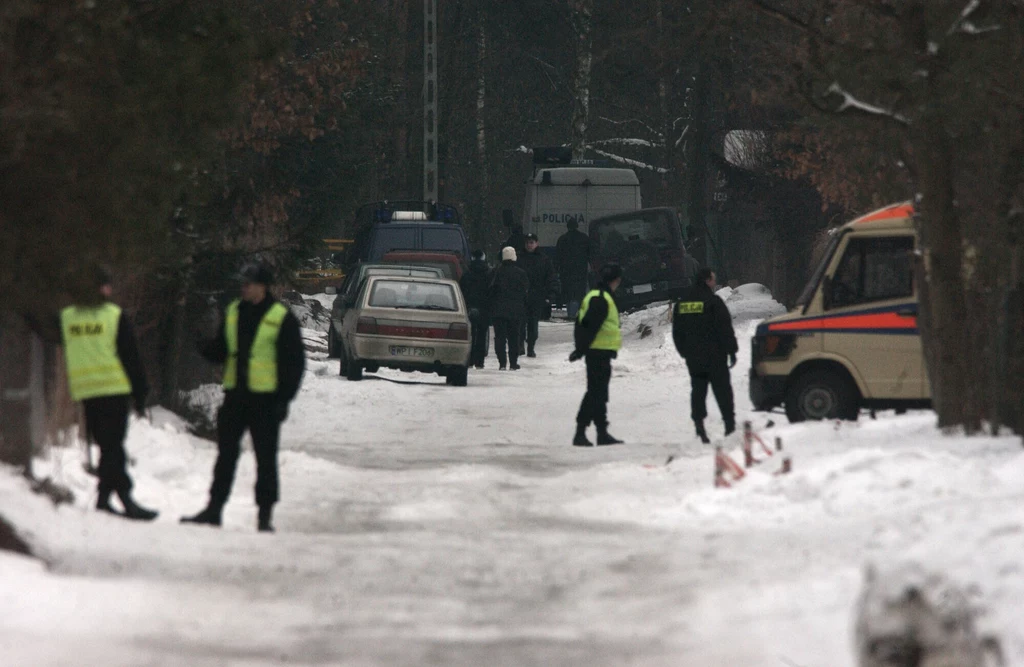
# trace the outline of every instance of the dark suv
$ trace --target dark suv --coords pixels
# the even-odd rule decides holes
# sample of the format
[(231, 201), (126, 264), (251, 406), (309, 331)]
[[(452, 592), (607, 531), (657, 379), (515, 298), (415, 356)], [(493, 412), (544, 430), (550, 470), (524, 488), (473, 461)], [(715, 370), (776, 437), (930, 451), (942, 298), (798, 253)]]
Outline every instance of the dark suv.
[(379, 262), (388, 252), (414, 250), (447, 252), (457, 254), (465, 264), (468, 260), (470, 248), (458, 211), (454, 206), (421, 201), (383, 201), (361, 206), (356, 215), (356, 230), (354, 242), (346, 258), (349, 265), (364, 262)]
[(680, 219), (675, 209), (665, 207), (644, 209), (597, 218), (590, 222), (589, 233), (592, 243), (592, 266), (596, 272), (608, 262), (618, 262), (623, 270), (623, 281), (615, 296), (621, 309), (632, 308), (656, 301), (679, 298), (691, 285), (700, 264), (686, 253)]

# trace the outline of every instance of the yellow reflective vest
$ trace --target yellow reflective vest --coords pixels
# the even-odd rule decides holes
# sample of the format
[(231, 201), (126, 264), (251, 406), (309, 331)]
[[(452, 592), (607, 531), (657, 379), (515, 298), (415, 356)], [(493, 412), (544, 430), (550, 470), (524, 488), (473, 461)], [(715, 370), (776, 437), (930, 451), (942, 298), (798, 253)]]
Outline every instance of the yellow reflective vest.
[[(250, 349), (248, 372), (248, 390), (255, 393), (274, 393), (278, 387), (277, 342), (281, 326), (288, 312), (287, 307), (277, 301), (267, 310), (259, 324)], [(229, 390), (235, 388), (237, 384), (239, 300), (235, 300), (227, 308), (225, 318), (225, 337), (228, 355), (226, 360), (223, 381), (224, 388)]]
[(617, 307), (610, 293), (600, 290), (591, 290), (583, 299), (577, 317), (577, 322), (582, 322), (589, 307), (590, 301), (598, 295), (603, 295), (608, 305), (608, 314), (589, 348), (593, 350), (601, 350), (618, 351), (621, 347), (621, 334), (619, 316)]
[(73, 400), (78, 401), (98, 397), (127, 395), (131, 393), (132, 386), (117, 352), (117, 333), (122, 310), (111, 302), (93, 307), (68, 306), (61, 311), (60, 319), (65, 351), (70, 393)]

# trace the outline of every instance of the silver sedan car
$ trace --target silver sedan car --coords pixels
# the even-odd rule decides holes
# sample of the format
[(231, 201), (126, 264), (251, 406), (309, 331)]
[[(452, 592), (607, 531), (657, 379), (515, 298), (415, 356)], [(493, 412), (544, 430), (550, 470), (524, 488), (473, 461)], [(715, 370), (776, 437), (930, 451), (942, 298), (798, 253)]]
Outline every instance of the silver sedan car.
[(367, 277), (352, 307), (346, 311), (342, 324), (340, 373), (351, 380), (361, 380), (364, 369), (373, 372), (382, 367), (402, 370), (435, 373), (445, 377), (449, 385), (466, 386), (470, 352), (471, 330), (466, 307), (458, 283), (449, 279), (372, 275)]

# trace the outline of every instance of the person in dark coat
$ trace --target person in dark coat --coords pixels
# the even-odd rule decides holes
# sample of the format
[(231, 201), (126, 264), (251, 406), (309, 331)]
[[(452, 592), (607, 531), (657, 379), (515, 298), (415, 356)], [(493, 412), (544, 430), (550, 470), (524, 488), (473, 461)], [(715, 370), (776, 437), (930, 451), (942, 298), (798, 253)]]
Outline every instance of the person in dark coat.
[(716, 286), (714, 271), (705, 267), (697, 272), (696, 283), (683, 298), (673, 305), (673, 338), (678, 353), (685, 359), (691, 379), (691, 414), (697, 434), (705, 444), (709, 441), (703, 422), (707, 415), (706, 404), (707, 389), (710, 384), (725, 424), (725, 436), (735, 431), (734, 401), (729, 369), (735, 365), (738, 348), (730, 313), (724, 301), (712, 292)]
[(522, 255), (525, 251), (526, 236), (522, 224), (516, 224), (511, 227), (511, 232), (509, 238), (503, 243), (502, 247), (510, 247), (514, 248), (517, 254), (517, 257)]
[(517, 253), (513, 247), (504, 247), (502, 251), (502, 263), (493, 273), (491, 284), (491, 306), (490, 313), (494, 329), (495, 350), (499, 363), (499, 370), (505, 370), (507, 361), (511, 370), (518, 370), (520, 324), (526, 313), (526, 302), (529, 291), (529, 279), (525, 271), (516, 266)]
[(470, 362), (475, 368), (483, 369), (486, 354), (487, 332), (490, 322), (490, 290), (491, 272), (482, 250), (476, 250), (472, 252), (472, 257), (468, 270), (461, 278), (460, 284), (469, 314), (472, 327), (472, 337)]
[(259, 508), (257, 525), (260, 532), (273, 532), (272, 519), (273, 506), (279, 500), (278, 453), (280, 425), (287, 418), (289, 403), (297, 394), (305, 367), (305, 354), (298, 320), (286, 305), (274, 299), (268, 290), (274, 279), (270, 267), (260, 262), (245, 266), (241, 272), (241, 298), (228, 306), (217, 336), (202, 346), (202, 355), (214, 363), (224, 363), (224, 401), (218, 413), (218, 453), (207, 507), (194, 516), (182, 517), (181, 522), (220, 526), (222, 511), (230, 494), (240, 453), (240, 442), (246, 430), (250, 433), (257, 463), (256, 502)]
[(560, 236), (556, 244), (556, 262), (561, 281), (563, 299), (567, 307), (567, 316), (575, 321), (581, 300), (587, 291), (587, 283), (591, 252), (591, 240), (585, 233), (578, 231), (578, 222), (574, 219), (570, 219), (567, 223), (568, 232)]
[(601, 284), (585, 295), (581, 305), (574, 331), (575, 349), (569, 356), (570, 363), (585, 357), (587, 376), (587, 389), (576, 417), (577, 427), (573, 442), (573, 446), (592, 446), (585, 433), (591, 422), (597, 427), (597, 445), (610, 445), (623, 443), (608, 432), (607, 403), (609, 396), (608, 389), (612, 373), (611, 364), (621, 346), (621, 333), (618, 309), (613, 294), (622, 282), (622, 268), (617, 264), (608, 264), (601, 269)]
[[(557, 278), (550, 258), (538, 250), (538, 240), (536, 234), (527, 234), (526, 239), (526, 251), (518, 257), (518, 264), (528, 275), (530, 286), (526, 307), (526, 312), (520, 334), (525, 343), (525, 352), (528, 357), (536, 357), (535, 346), (539, 331), (539, 320), (544, 316), (557, 288)], [(524, 351), (521, 341), (520, 352)]]
[[(130, 519), (151, 520), (157, 517), (158, 513), (137, 504), (132, 496), (133, 483), (127, 471), (127, 459), (124, 443), (128, 427), (129, 408), (133, 406), (138, 415), (144, 415), (148, 390), (148, 384), (135, 336), (128, 318), (109, 298), (113, 295), (111, 274), (104, 267), (94, 267), (93, 277), (95, 291), (92, 297), (63, 309), (60, 314), (59, 323), (67, 368), (70, 397), (83, 404), (87, 437), (98, 444), (100, 452), (96, 509), (121, 515)], [(124, 509), (123, 514), (116, 512), (109, 502), (112, 494), (117, 495)]]

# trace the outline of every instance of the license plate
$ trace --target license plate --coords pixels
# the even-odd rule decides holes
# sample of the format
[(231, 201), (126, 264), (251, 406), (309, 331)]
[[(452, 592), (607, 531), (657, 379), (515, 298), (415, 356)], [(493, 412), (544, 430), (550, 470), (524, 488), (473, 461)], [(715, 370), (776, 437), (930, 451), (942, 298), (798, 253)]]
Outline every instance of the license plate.
[(389, 346), (389, 351), (391, 355), (396, 356), (426, 357), (430, 357), (434, 356), (434, 349), (430, 348), (405, 346)]
[(652, 291), (652, 286), (650, 283), (633, 286), (632, 291), (635, 294), (648, 293)]

